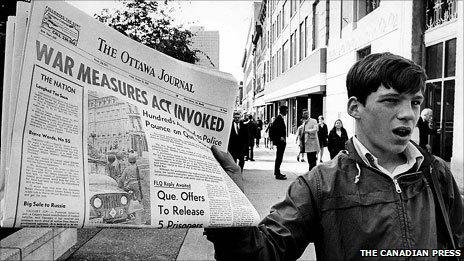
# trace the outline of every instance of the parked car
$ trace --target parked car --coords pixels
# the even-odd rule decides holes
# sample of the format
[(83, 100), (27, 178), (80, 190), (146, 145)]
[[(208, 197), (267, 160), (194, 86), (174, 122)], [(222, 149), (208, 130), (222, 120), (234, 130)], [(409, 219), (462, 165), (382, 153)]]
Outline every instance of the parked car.
[(89, 174), (89, 189), (91, 193), (90, 200), (90, 216), (89, 221), (92, 223), (120, 223), (129, 221), (135, 219), (137, 208), (132, 205), (141, 205), (131, 199), (134, 197), (129, 193), (120, 188), (115, 180), (109, 176), (101, 174)]

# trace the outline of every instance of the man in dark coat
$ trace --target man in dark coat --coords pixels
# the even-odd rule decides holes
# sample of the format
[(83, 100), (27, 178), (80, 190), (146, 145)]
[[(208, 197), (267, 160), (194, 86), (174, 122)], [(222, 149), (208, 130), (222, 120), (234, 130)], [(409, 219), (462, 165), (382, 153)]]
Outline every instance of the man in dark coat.
[(276, 117), (274, 122), (272, 126), (272, 137), (270, 137), (277, 149), (276, 152), (276, 157), (275, 161), (274, 174), (276, 179), (284, 180), (288, 178), (280, 172), (280, 168), (285, 150), (286, 146), (286, 127), (285, 122), (283, 117), (287, 115), (288, 107), (284, 105), (279, 107), (279, 112), (280, 114)]
[(246, 160), (254, 161), (254, 143), (257, 131), (257, 125), (253, 119), (253, 116), (251, 115), (247, 115), (248, 119), (245, 118), (244, 126), (245, 124), (248, 131), (248, 139), (247, 144), (248, 142), (247, 150), (248, 150), (245, 161)]
[(417, 123), (417, 126), (419, 130), (419, 146), (423, 148), (425, 150), (431, 152), (431, 147), (429, 143), (429, 135), (435, 135), (440, 132), (440, 128), (438, 131), (432, 128), (431, 123), (433, 115), (433, 111), (428, 108), (424, 108), (426, 109), (423, 109)]
[(256, 138), (255, 136), (256, 140), (256, 147), (259, 148), (259, 142), (261, 138), (261, 134), (263, 127), (263, 122), (258, 116), (256, 123), (257, 127)]
[(233, 121), (229, 141), (228, 150), (237, 164), (237, 162), (242, 172), (243, 171), (244, 165), (244, 158), (246, 154), (247, 156), (248, 150), (248, 131), (246, 127), (241, 120), (241, 115), (239, 111), (235, 111), (233, 115)]

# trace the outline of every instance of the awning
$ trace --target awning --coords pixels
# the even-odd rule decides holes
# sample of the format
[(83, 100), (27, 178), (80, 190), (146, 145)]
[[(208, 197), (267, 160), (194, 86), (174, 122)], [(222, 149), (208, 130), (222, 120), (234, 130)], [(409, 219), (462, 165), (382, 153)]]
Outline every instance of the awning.
[(274, 101), (281, 100), (293, 97), (315, 93), (324, 92), (326, 87), (326, 73), (320, 73), (318, 74), (295, 83), (278, 89), (278, 90), (266, 94), (259, 98), (264, 98), (264, 103), (269, 103)]

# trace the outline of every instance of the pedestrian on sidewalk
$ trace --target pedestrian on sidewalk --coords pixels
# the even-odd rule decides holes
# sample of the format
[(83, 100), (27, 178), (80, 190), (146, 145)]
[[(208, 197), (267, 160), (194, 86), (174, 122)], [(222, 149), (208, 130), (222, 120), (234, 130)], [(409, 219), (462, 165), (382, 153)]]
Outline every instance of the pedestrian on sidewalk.
[(419, 146), (420, 146), (424, 149), (432, 153), (432, 148), (430, 142), (430, 136), (436, 135), (440, 134), (441, 130), (442, 129), (437, 130), (433, 128), (433, 121), (432, 123), (433, 116), (433, 112), (430, 108), (426, 108), (422, 110), (421, 115), (417, 123), (417, 127), (419, 130)]
[(286, 145), (286, 127), (285, 122), (283, 117), (287, 116), (288, 107), (284, 105), (279, 107), (279, 115), (277, 116), (272, 124), (271, 132), (272, 136), (271, 139), (276, 147), (276, 156), (274, 170), (274, 174), (276, 179), (283, 180), (287, 179), (286, 175), (283, 175), (280, 170), (280, 167), (283, 160), (283, 156), (285, 151)]
[(241, 120), (241, 113), (238, 111), (234, 111), (233, 116), (233, 121), (229, 140), (228, 149), (235, 163), (239, 163), (237, 164), (242, 172), (244, 167), (245, 162), (244, 158), (248, 150), (248, 134), (246, 128)]
[(318, 133), (317, 131), (319, 141), (320, 151), (319, 158), (319, 162), (323, 163), (324, 148), (327, 147), (328, 131), (327, 125), (326, 125), (324, 121), (324, 118), (321, 114), (318, 118), (318, 125), (319, 123), (318, 129)]
[(273, 124), (275, 120), (275, 117), (272, 117), (269, 123), (267, 130), (269, 138), (269, 149), (273, 151), (274, 143), (272, 139), (273, 135), (272, 130)]
[(318, 124), (317, 120), (309, 117), (309, 113), (306, 109), (302, 115), (304, 122), (302, 130), (303, 140), (303, 145), (304, 151), (307, 155), (308, 164), (309, 166), (309, 170), (316, 166), (317, 162), (317, 155), (320, 149), (319, 145), (318, 134), (317, 136), (318, 130)]
[(304, 154), (304, 135), (303, 130), (305, 122), (305, 119), (302, 118), (301, 121), (302, 122), (300, 126), (297, 128), (296, 137), (296, 144), (297, 144), (299, 148), (299, 152), (297, 156), (297, 161), (300, 162), (300, 161), (302, 162), (306, 161), (304, 159), (305, 152)]
[(265, 147), (266, 148), (270, 147), (269, 146), (269, 135), (268, 130), (269, 124), (267, 120), (265, 120), (263, 126), (263, 127), (261, 131), (261, 135), (263, 139)]
[[(218, 228), (205, 230), (208, 240), (214, 243), (216, 260), (295, 260), (300, 257), (309, 243), (314, 241), (317, 260), (357, 260), (363, 258), (361, 250), (400, 249), (418, 250), (431, 249), (459, 253), (464, 247), (464, 211), (459, 189), (450, 170), (444, 161), (410, 142), (411, 133), (419, 117), (426, 77), (425, 71), (412, 61), (390, 53), (370, 54), (354, 64), (347, 74), (346, 81), (348, 97), (347, 112), (355, 121), (355, 136), (348, 141), (346, 149), (329, 162), (317, 166), (308, 173), (297, 178), (290, 186), (284, 200), (273, 207), (269, 215), (263, 219), (257, 227)], [(240, 176), (239, 170), (230, 167), (229, 156), (213, 146), (212, 153), (230, 176), (237, 181)], [(425, 259), (438, 260), (437, 256), (430, 256)]]
[(261, 140), (263, 127), (263, 122), (258, 116), (256, 123), (257, 128), (256, 135), (255, 140), (256, 138), (256, 147), (259, 148), (260, 138)]
[(247, 133), (247, 154), (245, 160), (255, 161), (254, 160), (254, 147), (257, 129), (257, 126), (255, 121), (254, 120), (252, 115), (250, 113), (245, 120), (244, 125), (246, 125)]
[(332, 159), (340, 152), (340, 151), (345, 149), (345, 144), (348, 139), (347, 133), (345, 129), (341, 120), (337, 119), (334, 124), (334, 126), (331, 130), (328, 137), (328, 148), (331, 160)]

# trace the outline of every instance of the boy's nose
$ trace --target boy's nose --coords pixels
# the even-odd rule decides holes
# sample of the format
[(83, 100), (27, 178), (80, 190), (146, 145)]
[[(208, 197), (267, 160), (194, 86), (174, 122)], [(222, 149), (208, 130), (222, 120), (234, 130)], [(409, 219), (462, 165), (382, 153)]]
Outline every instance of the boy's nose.
[(415, 111), (412, 107), (410, 102), (407, 102), (403, 103), (399, 111), (397, 116), (399, 119), (410, 120), (414, 120), (416, 116), (416, 112)]

